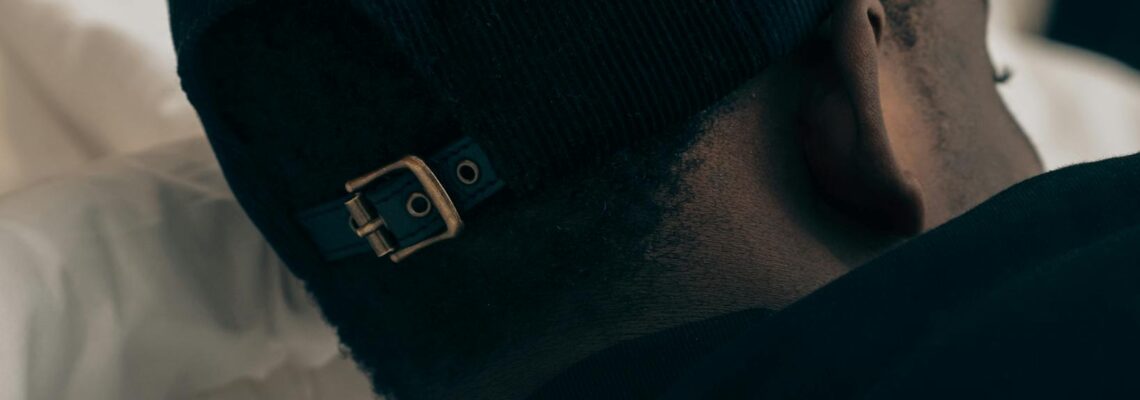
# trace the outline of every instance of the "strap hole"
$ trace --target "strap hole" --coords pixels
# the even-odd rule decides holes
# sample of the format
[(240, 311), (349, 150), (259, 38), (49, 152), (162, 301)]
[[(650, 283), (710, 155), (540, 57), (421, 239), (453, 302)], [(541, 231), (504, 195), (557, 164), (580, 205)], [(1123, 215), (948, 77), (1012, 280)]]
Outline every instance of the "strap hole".
[(464, 160), (458, 164), (456, 168), (456, 174), (459, 181), (464, 184), (469, 185), (475, 184), (480, 179), (480, 170), (477, 164), (470, 160)]
[(418, 192), (414, 192), (409, 197), (406, 203), (406, 209), (408, 213), (414, 217), (419, 218), (427, 216), (432, 211), (432, 205), (429, 199), (422, 193)]

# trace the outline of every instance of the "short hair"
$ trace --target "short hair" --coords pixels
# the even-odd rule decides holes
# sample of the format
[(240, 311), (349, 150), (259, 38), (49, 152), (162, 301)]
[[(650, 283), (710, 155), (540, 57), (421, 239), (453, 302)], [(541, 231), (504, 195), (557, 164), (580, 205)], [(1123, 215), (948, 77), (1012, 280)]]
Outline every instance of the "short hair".
[(913, 48), (918, 43), (919, 39), (916, 27), (916, 20), (915, 11), (926, 4), (926, 0), (884, 0), (883, 4), (887, 19), (891, 28), (895, 33), (893, 36), (899, 45), (906, 49)]

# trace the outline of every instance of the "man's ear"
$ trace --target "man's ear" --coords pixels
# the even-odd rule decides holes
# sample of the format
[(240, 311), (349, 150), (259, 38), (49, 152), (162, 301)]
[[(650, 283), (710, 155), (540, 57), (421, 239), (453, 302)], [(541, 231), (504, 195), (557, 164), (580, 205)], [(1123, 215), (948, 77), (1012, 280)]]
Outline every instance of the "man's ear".
[(879, 77), (881, 46), (886, 22), (883, 8), (879, 0), (839, 0), (830, 20), (826, 22), (823, 34), (828, 42), (820, 57), (814, 61), (812, 80), (816, 86), (803, 106), (801, 115), (802, 143), (808, 165), (818, 189), (832, 205), (863, 223), (898, 234), (909, 235), (919, 233), (923, 227), (924, 206), (918, 181), (900, 167), (898, 158), (890, 144), (881, 105)]

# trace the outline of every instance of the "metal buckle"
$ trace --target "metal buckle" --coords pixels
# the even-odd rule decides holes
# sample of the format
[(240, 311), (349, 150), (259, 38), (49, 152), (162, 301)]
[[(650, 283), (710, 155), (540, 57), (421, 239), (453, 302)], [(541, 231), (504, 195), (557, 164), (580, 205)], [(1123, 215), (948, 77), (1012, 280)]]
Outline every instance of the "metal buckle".
[[(370, 173), (347, 182), (345, 186), (347, 191), (354, 196), (344, 204), (350, 212), (352, 226), (358, 236), (367, 240), (379, 258), (389, 254), (392, 262), (399, 262), (417, 251), (444, 240), (455, 238), (462, 231), (463, 223), (453, 202), (437, 177), (423, 160), (415, 156), (408, 156), (401, 160)], [(390, 243), (381, 230), (385, 223), (381, 215), (373, 216), (369, 211), (366, 200), (360, 191), (377, 179), (400, 169), (407, 169), (419, 180), (434, 208), (438, 211), (446, 226), (445, 232), (403, 248), (397, 248)]]

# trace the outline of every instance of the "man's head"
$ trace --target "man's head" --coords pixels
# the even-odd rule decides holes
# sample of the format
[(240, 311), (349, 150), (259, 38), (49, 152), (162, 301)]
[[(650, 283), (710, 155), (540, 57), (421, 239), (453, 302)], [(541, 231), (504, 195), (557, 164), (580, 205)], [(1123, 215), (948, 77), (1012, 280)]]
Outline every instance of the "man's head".
[[(813, 37), (699, 114), (612, 153), (600, 154), (518, 196), (502, 195), (465, 218), (468, 228), (460, 238), (434, 246), (400, 264), (374, 259), (299, 273), (355, 357), (372, 372), (380, 389), (410, 397), (435, 397), (496, 384), (495, 393), (522, 394), (572, 362), (615, 341), (682, 323), (747, 308), (784, 306), (907, 237), (943, 223), (1000, 190), (1039, 171), (1036, 156), (998, 96), (985, 43), (986, 5), (983, 0), (836, 0)], [(325, 200), (295, 180), (345, 180), (342, 171), (365, 171), (383, 165), (342, 165), (342, 160), (366, 158), (369, 141), (395, 140), (423, 150), (424, 137), (362, 139), (345, 127), (375, 124), (430, 133), (464, 128), (450, 117), (463, 105), (411, 76), (413, 68), (377, 29), (349, 6), (249, 8), (220, 23), (203, 40), (201, 71), (215, 109), (234, 137), (213, 138), (216, 147), (245, 146), (253, 150), (222, 157), (234, 187), (268, 187), (285, 193), (280, 203), (255, 196), (242, 200), (279, 251), (288, 254), (289, 224), (281, 221), (301, 207)], [(281, 141), (283, 133), (308, 130), (333, 133), (310, 142)], [(694, 76), (670, 84), (701, 86), (707, 77)], [(511, 100), (542, 103), (542, 97)]]

